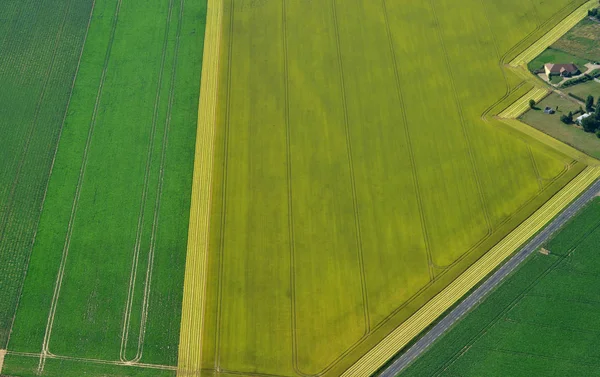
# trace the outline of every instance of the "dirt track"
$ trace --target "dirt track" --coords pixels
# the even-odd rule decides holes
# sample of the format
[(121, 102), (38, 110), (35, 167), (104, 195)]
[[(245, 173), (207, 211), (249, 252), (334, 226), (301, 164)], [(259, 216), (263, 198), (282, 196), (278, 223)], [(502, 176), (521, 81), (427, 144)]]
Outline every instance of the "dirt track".
[(0, 374), (2, 371), (4, 358), (6, 353), (6, 350), (0, 350)]

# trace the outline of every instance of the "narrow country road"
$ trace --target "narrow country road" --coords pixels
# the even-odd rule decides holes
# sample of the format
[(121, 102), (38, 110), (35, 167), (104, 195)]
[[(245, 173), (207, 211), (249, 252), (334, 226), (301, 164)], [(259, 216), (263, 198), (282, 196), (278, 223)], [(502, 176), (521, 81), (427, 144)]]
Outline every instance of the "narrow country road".
[(380, 377), (394, 377), (402, 371), (416, 358), (424, 352), (442, 335), (453, 325), (481, 301), (494, 288), (522, 262), (579, 211), (582, 207), (594, 198), (600, 191), (600, 180), (597, 180), (577, 199), (572, 203), (540, 232), (532, 239), (516, 254), (512, 257), (498, 270), (466, 298), (403, 354), (379, 374)]

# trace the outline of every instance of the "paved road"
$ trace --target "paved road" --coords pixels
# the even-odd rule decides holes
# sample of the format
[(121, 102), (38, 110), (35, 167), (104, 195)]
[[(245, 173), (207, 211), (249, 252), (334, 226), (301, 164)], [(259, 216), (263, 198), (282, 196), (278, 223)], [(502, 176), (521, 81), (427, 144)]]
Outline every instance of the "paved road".
[(379, 377), (394, 377), (406, 368), (414, 359), (420, 355), (454, 324), (482, 300), (494, 288), (523, 261), (532, 253), (537, 249), (554, 233), (578, 212), (583, 206), (594, 198), (600, 191), (600, 179), (592, 185), (576, 200), (572, 203), (558, 216), (489, 278), (474, 291), (455, 308), (431, 329), (418, 341), (388, 367), (380, 373)]

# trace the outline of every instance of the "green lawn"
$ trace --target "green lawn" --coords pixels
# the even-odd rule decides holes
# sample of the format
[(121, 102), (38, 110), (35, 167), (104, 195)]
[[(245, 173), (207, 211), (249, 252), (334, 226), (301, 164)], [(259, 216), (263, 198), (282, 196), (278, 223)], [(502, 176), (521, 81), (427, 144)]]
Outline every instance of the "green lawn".
[[(567, 4), (559, 0), (534, 8), (532, 3), (512, 0), (507, 3), (466, 1), (458, 9), (452, 0), (403, 3), (396, 1), (374, 2), (369, 0), (327, 1), (226, 1), (225, 5), (211, 233), (203, 358), (203, 368), (246, 374), (337, 376), (456, 277), (578, 173), (583, 166), (529, 138), (514, 134), (494, 119), (484, 123), (481, 115), (520, 81), (502, 72), (498, 61), (519, 51), (508, 51), (531, 33), (541, 33), (552, 25), (539, 25)], [(505, 10), (519, 8), (519, 15)]]
[[(558, 94), (553, 93), (537, 104), (537, 110), (530, 110), (520, 117), (522, 121), (547, 134), (595, 158), (600, 158), (600, 140), (594, 133), (586, 133), (579, 127), (573, 124), (567, 125), (560, 121), (560, 115), (566, 114), (570, 111), (577, 111), (581, 105), (569, 97), (563, 97)], [(593, 82), (589, 82), (564, 89), (574, 93), (586, 99), (588, 91), (585, 89), (584, 85), (595, 90), (599, 89), (589, 85), (600, 86), (600, 84)], [(558, 112), (551, 115), (543, 113), (543, 109), (547, 106), (556, 109), (558, 105)]]
[(563, 81), (565, 79), (561, 76), (553, 76), (550, 78), (550, 82), (553, 84), (557, 84)]
[(586, 18), (579, 23), (556, 42), (552, 45), (560, 50), (567, 51), (581, 58), (593, 61), (600, 61), (600, 23)]
[(600, 198), (597, 198), (544, 246), (551, 252), (548, 256), (536, 253), (527, 259), (520, 268), (477, 307), (441, 338), (400, 376), (503, 376), (510, 370), (510, 376), (533, 376), (598, 375), (599, 362), (597, 358), (597, 333), (600, 329), (600, 319), (597, 314), (600, 309), (600, 296), (598, 291), (590, 288), (600, 284), (600, 257), (597, 250), (600, 239)]
[[(154, 0), (142, 4), (115, 0), (96, 0), (87, 40), (52, 174), (12, 335), (8, 347), (9, 351), (39, 353), (43, 351), (65, 357), (174, 366), (177, 360), (182, 292), (185, 258), (206, 7), (206, 1)], [(7, 357), (6, 370), (28, 369), (23, 358)], [(63, 376), (54, 359), (48, 359), (43, 376)], [(106, 375), (100, 370), (87, 375)]]
[(559, 64), (574, 63), (578, 67), (581, 72), (584, 72), (588, 69), (584, 66), (591, 61), (588, 59), (576, 56), (569, 52), (552, 47), (549, 47), (542, 53), (533, 60), (528, 63), (528, 69), (532, 71), (543, 68), (544, 64), (549, 63)]
[(592, 95), (594, 98), (594, 103), (597, 104), (600, 97), (600, 83), (593, 81), (589, 81), (584, 83), (578, 84), (571, 87), (565, 89), (565, 92), (572, 93), (580, 97), (581, 98), (586, 99), (588, 95)]
[(65, 113), (90, 13), (91, 1), (48, 0), (42, 3), (32, 0), (0, 1), (0, 165), (0, 275), (0, 349), (5, 348), (25, 275), (41, 207)]

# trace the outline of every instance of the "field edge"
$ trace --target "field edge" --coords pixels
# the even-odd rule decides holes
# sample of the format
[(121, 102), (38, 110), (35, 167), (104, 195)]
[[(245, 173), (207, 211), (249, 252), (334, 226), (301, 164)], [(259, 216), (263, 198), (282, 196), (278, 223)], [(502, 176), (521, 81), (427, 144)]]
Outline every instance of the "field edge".
[(216, 118), (219, 57), (223, 4), (221, 0), (207, 0), (207, 14), (201, 80), (193, 178), (185, 272), (177, 372), (177, 376), (200, 376), (201, 356), (206, 284), (206, 274), (208, 250), (212, 181), (213, 156)]

